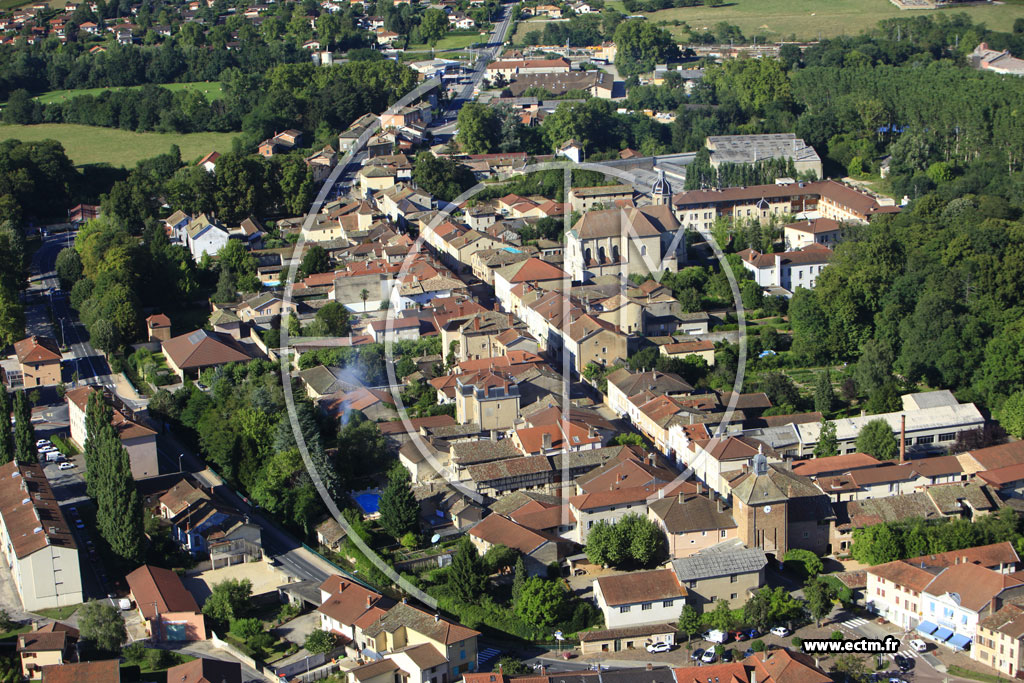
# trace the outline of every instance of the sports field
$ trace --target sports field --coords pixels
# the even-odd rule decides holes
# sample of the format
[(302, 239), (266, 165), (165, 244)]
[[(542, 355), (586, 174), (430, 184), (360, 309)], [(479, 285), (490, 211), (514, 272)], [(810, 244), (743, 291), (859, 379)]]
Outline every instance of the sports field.
[[(684, 22), (693, 28), (701, 30), (713, 28), (716, 23), (725, 22), (739, 26), (745, 35), (766, 35), (771, 40), (791, 39), (804, 40), (833, 37), (839, 35), (855, 35), (875, 26), (881, 20), (894, 17), (934, 16), (940, 13), (967, 13), (973, 22), (984, 23), (990, 30), (1011, 31), (1014, 20), (1024, 16), (1024, 0), (1003, 0), (999, 2), (962, 5), (935, 10), (900, 10), (888, 0), (734, 0), (719, 7), (700, 6), (662, 10), (645, 14), (651, 21)], [(667, 29), (679, 37), (684, 33), (683, 28), (666, 25)]]
[(212, 151), (229, 152), (234, 133), (199, 133), (185, 134), (139, 133), (117, 129), (70, 124), (39, 124), (35, 125), (0, 125), (0, 140), (14, 138), (24, 141), (33, 141), (53, 139), (61, 143), (69, 157), (77, 166), (108, 162), (111, 166), (131, 168), (139, 161), (168, 151), (173, 143), (180, 147), (182, 158), (187, 161), (199, 158)]
[[(124, 87), (81, 89), (50, 91), (33, 98), (41, 103), (46, 104), (67, 100), (79, 95), (97, 95), (105, 91), (111, 90), (135, 89), (141, 86), (128, 86)], [(224, 98), (222, 84), (218, 81), (204, 82), (176, 83), (161, 84), (161, 87), (174, 91), (190, 90), (200, 92), (210, 101)]]

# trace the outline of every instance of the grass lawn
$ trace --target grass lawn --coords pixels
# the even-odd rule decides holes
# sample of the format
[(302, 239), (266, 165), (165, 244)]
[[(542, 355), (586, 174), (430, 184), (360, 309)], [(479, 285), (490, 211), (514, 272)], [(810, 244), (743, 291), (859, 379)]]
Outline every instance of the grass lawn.
[[(681, 21), (696, 29), (712, 29), (719, 21), (738, 25), (745, 35), (766, 34), (770, 40), (787, 39), (810, 40), (841, 35), (855, 35), (875, 26), (881, 20), (894, 17), (906, 18), (943, 12), (952, 13), (966, 12), (974, 22), (983, 22), (988, 28), (998, 31), (1011, 31), (1014, 20), (1024, 16), (1024, 0), (1011, 0), (998, 4), (946, 8), (937, 10), (900, 10), (888, 0), (747, 0), (734, 0), (716, 8), (701, 6), (667, 9), (645, 14), (652, 21)], [(666, 26), (677, 36), (684, 33), (682, 27)]]
[[(460, 32), (452, 32), (448, 34), (433, 47), (434, 51), (465, 48), (475, 43), (486, 42), (489, 40), (488, 35), (481, 35), (478, 31), (464, 33)], [(430, 46), (425, 44), (412, 44), (408, 46), (407, 51), (421, 51), (430, 52)]]
[[(101, 88), (62, 90), (46, 92), (34, 98), (38, 103), (47, 104), (68, 100), (79, 95), (97, 95), (108, 90), (137, 89), (141, 86), (130, 86), (128, 87)], [(179, 83), (162, 84), (161, 87), (174, 91), (192, 90), (200, 92), (210, 101), (222, 99), (224, 95), (222, 85), (219, 81), (205, 82)]]
[(516, 26), (516, 30), (511, 40), (514, 44), (519, 45), (523, 43), (526, 34), (535, 30), (543, 32), (545, 25), (551, 21), (551, 19), (544, 18), (542, 19), (521, 20)]
[(71, 443), (70, 439), (63, 438), (56, 435), (50, 437), (51, 443), (62, 453), (67, 456), (73, 456), (79, 453), (78, 449)]
[(16, 638), (17, 635), (29, 632), (32, 628), (32, 624), (30, 623), (8, 631), (0, 631), (0, 641), (2, 641)]
[(0, 140), (14, 138), (24, 141), (37, 141), (53, 139), (61, 143), (68, 155), (76, 165), (107, 163), (113, 166), (131, 168), (139, 161), (168, 151), (173, 143), (179, 145), (183, 159), (187, 161), (200, 158), (211, 151), (229, 152), (234, 133), (199, 133), (185, 134), (139, 133), (117, 129), (73, 124), (39, 124), (35, 125), (0, 125)]
[(34, 611), (35, 614), (55, 620), (64, 620), (68, 618), (82, 606), (80, 604), (61, 607), (42, 609)]

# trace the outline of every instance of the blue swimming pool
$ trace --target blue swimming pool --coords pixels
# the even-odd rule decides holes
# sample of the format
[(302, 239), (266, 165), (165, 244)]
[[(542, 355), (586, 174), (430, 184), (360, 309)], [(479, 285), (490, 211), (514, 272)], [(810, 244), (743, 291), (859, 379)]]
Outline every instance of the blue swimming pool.
[(355, 495), (355, 500), (357, 504), (364, 513), (368, 515), (378, 513), (379, 507), (380, 494), (373, 492), (367, 492)]

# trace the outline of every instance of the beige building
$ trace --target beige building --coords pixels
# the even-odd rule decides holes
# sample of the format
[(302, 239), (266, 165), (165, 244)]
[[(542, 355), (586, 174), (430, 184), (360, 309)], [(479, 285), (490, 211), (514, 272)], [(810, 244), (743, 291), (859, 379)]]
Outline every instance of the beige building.
[(31, 632), (19, 635), (17, 645), (23, 678), (30, 680), (41, 680), (43, 666), (59, 666), (77, 660), (76, 644), (79, 638), (79, 630), (59, 622), (55, 621), (38, 628), (35, 623)]
[(512, 429), (519, 417), (520, 405), (519, 388), (513, 379), (497, 371), (483, 370), (476, 372), (457, 376), (455, 397), (456, 409), (456, 419), (459, 424), (471, 424), (478, 425), (481, 431), (494, 430), (506, 431)]
[(647, 624), (663, 624), (678, 617), (684, 605), (689, 603), (689, 592), (679, 581), (671, 568), (649, 571), (633, 572), (597, 578), (594, 582), (594, 596), (598, 607), (603, 613), (606, 627), (614, 629)]
[(53, 386), (61, 383), (61, 352), (55, 340), (47, 337), (32, 336), (14, 343), (14, 350), (19, 363), (25, 388), (44, 386)]
[(765, 584), (765, 570), (768, 561), (764, 552), (758, 548), (746, 548), (737, 540), (708, 548), (691, 556), (671, 561), (672, 569), (681, 585), (685, 587), (689, 594), (688, 604), (709, 609), (719, 600), (728, 600), (731, 608), (742, 607), (750, 596)]
[(818, 244), (834, 249), (841, 239), (843, 227), (839, 222), (826, 218), (817, 218), (786, 224), (783, 229), (783, 236), (787, 249), (791, 251), (801, 250), (813, 244)]
[(738, 538), (737, 526), (727, 504), (721, 497), (702, 495), (699, 483), (697, 493), (681, 493), (648, 503), (648, 518), (655, 522), (666, 535), (670, 557), (676, 559), (690, 556), (720, 543)]
[(83, 595), (78, 550), (73, 536), (41, 466), (37, 464), (24, 465), (11, 462), (0, 466), (0, 544), (24, 609), (29, 611), (80, 604), (83, 600)]
[(565, 266), (574, 282), (583, 282), (602, 275), (618, 275), (626, 277), (632, 274), (646, 274), (668, 270), (674, 272), (678, 269), (678, 254), (685, 254), (685, 240), (680, 239), (673, 249), (672, 245), (680, 224), (668, 205), (653, 205), (640, 208), (615, 208), (585, 213), (566, 234)]
[(582, 315), (569, 325), (568, 335), (563, 333), (563, 344), (569, 353), (572, 369), (577, 373), (582, 373), (584, 368), (591, 363), (606, 367), (625, 361), (627, 357), (627, 336), (612, 324), (589, 315)]
[(659, 347), (659, 353), (670, 358), (685, 358), (689, 356), (696, 356), (701, 358), (712, 368), (715, 364), (715, 352), (714, 343), (708, 340), (687, 340), (663, 345)]
[(971, 647), (971, 658), (980, 663), (993, 668), (1012, 679), (1024, 667), (1024, 607), (1010, 602), (994, 613), (981, 619), (978, 623), (974, 640)]
[(619, 201), (631, 201), (634, 195), (632, 185), (610, 185), (594, 187), (573, 187), (569, 194), (569, 201), (572, 211), (579, 212), (585, 212), (599, 206), (606, 208), (614, 208)]
[[(137, 480), (158, 475), (159, 471), (156, 432), (149, 428), (129, 419), (118, 410), (113, 410), (112, 422), (121, 440), (122, 445), (128, 453), (133, 478)], [(89, 397), (98, 390), (88, 386), (84, 386), (66, 392), (65, 399), (68, 405), (71, 441), (82, 451), (88, 437), (86, 426), (86, 416)]]

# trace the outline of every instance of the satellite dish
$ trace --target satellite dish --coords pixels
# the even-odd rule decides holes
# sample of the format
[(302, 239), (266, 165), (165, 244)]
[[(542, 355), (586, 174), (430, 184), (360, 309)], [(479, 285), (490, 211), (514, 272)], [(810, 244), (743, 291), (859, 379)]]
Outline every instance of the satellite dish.
[(441, 538), (440, 534), (435, 533), (431, 538), (431, 542), (432, 544), (436, 544), (440, 539)]

